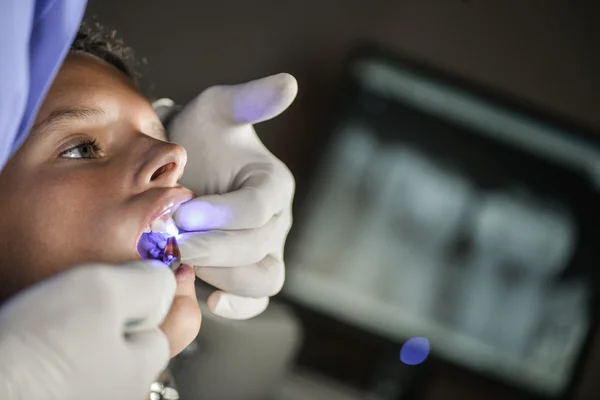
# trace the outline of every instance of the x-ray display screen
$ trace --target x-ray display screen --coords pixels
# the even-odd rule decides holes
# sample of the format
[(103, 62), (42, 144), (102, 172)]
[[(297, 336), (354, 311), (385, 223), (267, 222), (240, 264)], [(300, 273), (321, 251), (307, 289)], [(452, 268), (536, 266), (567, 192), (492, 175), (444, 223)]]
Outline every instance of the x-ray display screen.
[(585, 227), (591, 217), (584, 205), (597, 199), (593, 176), (596, 150), (535, 123), (497, 111), (474, 99), (469, 103), (460, 98), (453, 104), (453, 94), (430, 83), (420, 88), (416, 77), (406, 78), (405, 85), (392, 82), (394, 73), (387, 71), (389, 76), (367, 75), (364, 63), (356, 68), (359, 85), (346, 113), (342, 113), (309, 198), (304, 205), (288, 261), (290, 271), (286, 291), (295, 298), (343, 320), (399, 340), (417, 336), (428, 338), (434, 354), (520, 387), (547, 395), (556, 395), (567, 387), (590, 326), (590, 297), (593, 289), (586, 268), (594, 262), (585, 250), (595, 233)]

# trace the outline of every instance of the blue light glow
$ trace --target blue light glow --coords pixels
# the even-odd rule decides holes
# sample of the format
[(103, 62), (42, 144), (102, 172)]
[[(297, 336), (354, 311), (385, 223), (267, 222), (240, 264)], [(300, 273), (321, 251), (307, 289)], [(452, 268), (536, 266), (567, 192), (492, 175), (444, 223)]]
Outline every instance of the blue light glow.
[(231, 225), (233, 221), (234, 215), (229, 206), (209, 203), (195, 199), (183, 204), (178, 208), (173, 217), (181, 231), (203, 231), (215, 229), (221, 229), (225, 226)]
[(430, 346), (429, 342), (426, 338), (422, 337), (416, 337), (408, 340), (404, 343), (400, 352), (400, 360), (404, 363), (408, 365), (416, 365), (420, 364), (425, 361), (429, 354), (430, 350)]

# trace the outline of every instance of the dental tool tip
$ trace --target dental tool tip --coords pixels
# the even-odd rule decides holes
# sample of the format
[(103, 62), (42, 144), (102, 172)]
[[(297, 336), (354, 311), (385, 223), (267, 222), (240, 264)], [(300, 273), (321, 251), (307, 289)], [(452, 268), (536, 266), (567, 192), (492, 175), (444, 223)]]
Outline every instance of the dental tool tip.
[(167, 243), (164, 251), (163, 258), (163, 262), (171, 264), (174, 261), (180, 261), (181, 257), (179, 247), (176, 238), (172, 236), (167, 239)]

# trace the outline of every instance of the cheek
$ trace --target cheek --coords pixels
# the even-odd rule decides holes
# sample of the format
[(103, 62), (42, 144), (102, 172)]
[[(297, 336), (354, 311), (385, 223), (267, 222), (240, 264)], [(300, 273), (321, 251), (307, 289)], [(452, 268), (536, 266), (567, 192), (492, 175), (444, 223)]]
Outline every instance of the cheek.
[[(78, 256), (76, 251), (69, 251), (72, 244), (85, 246), (87, 239), (90, 235), (84, 235), (84, 228), (89, 214), (84, 206), (94, 199), (86, 190), (80, 190), (74, 185), (65, 186), (52, 182), (45, 184), (43, 180), (39, 180), (33, 185), (21, 185), (13, 190), (8, 201), (1, 201), (4, 212), (0, 224), (0, 237), (3, 247), (3, 251), (0, 257), (0, 267), (4, 270), (3, 277), (15, 286), (25, 286), (67, 269)], [(3, 268), (9, 265), (14, 268)]]
[(119, 251), (118, 245), (123, 239), (111, 233), (118, 224), (119, 214), (118, 200), (115, 193), (104, 189), (101, 183), (89, 177), (85, 179), (77, 178), (45, 179), (39, 177), (33, 182), (21, 182), (17, 185), (13, 185), (9, 196), (0, 195), (0, 210), (3, 210), (0, 220), (0, 241), (2, 248), (0, 255), (0, 300), (13, 293), (55, 274), (79, 264), (98, 261), (111, 262), (114, 257), (124, 258), (125, 254)]
[(108, 185), (103, 185), (101, 181), (89, 179), (76, 185), (74, 181), (64, 182), (54, 182), (47, 185), (45, 200), (45, 206), (37, 208), (37, 220), (42, 222), (35, 223), (40, 233), (35, 235), (45, 244), (44, 248), (52, 253), (52, 258), (62, 265), (71, 265), (86, 262), (110, 262), (121, 259), (123, 255), (121, 248), (127, 238), (132, 236), (126, 228), (127, 216), (123, 211), (123, 195), (113, 190), (107, 190)]

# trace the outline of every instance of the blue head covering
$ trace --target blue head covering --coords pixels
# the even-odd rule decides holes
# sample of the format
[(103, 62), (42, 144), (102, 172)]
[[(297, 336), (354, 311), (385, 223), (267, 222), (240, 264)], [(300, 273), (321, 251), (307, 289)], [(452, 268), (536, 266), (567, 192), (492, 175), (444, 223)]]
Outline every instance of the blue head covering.
[(38, 110), (69, 49), (84, 15), (87, 0), (1, 0), (0, 5), (0, 172), (4, 167), (7, 161), (22, 144), (26, 138)]

